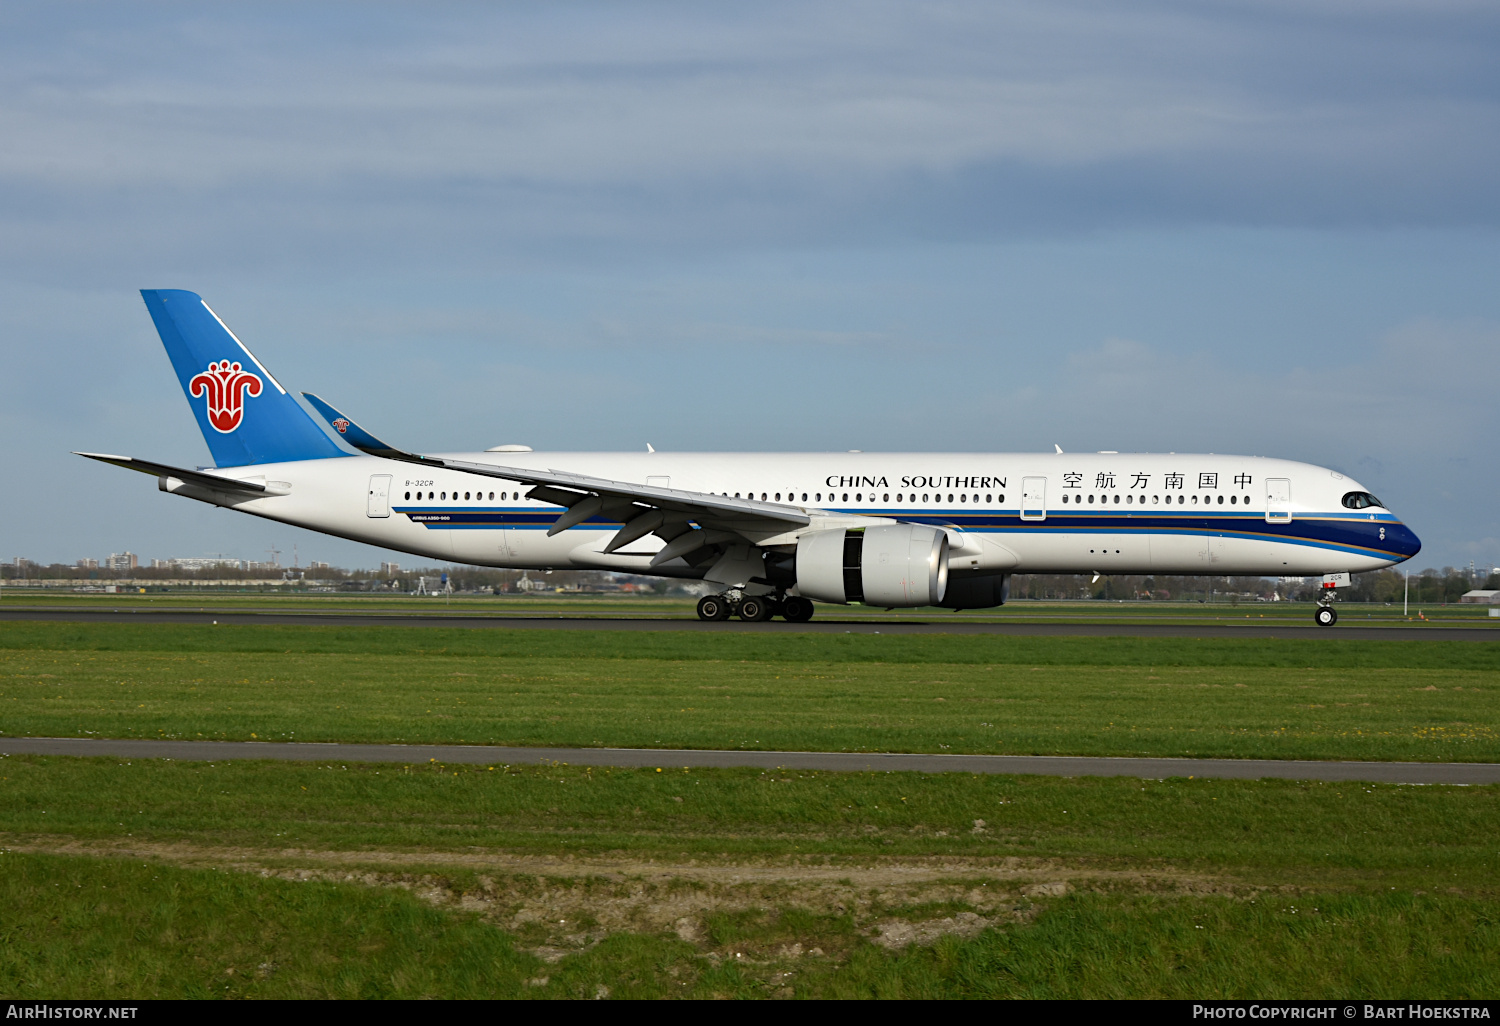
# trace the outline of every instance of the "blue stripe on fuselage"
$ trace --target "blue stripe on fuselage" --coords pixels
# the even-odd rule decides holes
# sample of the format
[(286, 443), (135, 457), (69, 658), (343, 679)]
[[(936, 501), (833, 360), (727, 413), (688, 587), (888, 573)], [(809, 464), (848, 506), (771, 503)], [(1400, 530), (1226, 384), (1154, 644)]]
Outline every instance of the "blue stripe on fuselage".
[[(1268, 523), (1262, 515), (1212, 511), (1049, 511), (1045, 521), (1022, 521), (1017, 510), (962, 510), (848, 509), (831, 512), (882, 517), (939, 527), (945, 526), (978, 533), (1011, 534), (1039, 533), (1192, 535), (1211, 534), (1316, 547), (1356, 554), (1401, 559), (1414, 555), (1421, 548), (1416, 536), (1392, 514), (1319, 513), (1300, 516), (1287, 523)], [(543, 531), (554, 525), (562, 510), (401, 506), (392, 510), (429, 529), (452, 530), (510, 529)], [(616, 530), (623, 525), (618, 521), (594, 516), (579, 526)]]

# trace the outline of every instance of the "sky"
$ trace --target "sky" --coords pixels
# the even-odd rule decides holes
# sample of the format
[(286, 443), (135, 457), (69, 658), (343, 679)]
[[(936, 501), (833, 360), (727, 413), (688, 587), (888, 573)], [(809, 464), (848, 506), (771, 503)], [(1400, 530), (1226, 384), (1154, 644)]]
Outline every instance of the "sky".
[(0, 11), (0, 557), (65, 562), (128, 549), (146, 559), (219, 553), (262, 560), (269, 548), (351, 567), (404, 557), (159, 494), (152, 479), (68, 455), (73, 450), (109, 451), (188, 466), (211, 462), (138, 293), (142, 287), (196, 290), (290, 389), (316, 391), (397, 445), (436, 452), (519, 442), (540, 449), (1038, 451), (1219, 451), (1295, 458), (1343, 470), (1376, 493), (1424, 539), (1417, 567), (1500, 563), (1500, 5), (1452, 0), (1047, 3), (93, 4), (6, 3)]

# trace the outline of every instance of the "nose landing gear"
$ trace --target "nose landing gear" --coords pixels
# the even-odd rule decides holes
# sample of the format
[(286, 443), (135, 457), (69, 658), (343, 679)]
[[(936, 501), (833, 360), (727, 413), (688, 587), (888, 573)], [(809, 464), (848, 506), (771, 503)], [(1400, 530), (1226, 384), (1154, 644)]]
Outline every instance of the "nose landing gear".
[(1338, 615), (1336, 610), (1330, 605), (1319, 605), (1315, 613), (1315, 622), (1320, 626), (1331, 626), (1337, 623)]

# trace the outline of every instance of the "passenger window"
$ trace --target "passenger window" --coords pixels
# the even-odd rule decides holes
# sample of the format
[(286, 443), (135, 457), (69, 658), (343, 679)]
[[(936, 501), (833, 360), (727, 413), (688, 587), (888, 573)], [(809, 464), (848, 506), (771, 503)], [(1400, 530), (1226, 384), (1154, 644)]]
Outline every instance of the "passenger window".
[(1192, 504), (1198, 505), (1199, 497), (1196, 493), (1192, 497)]
[(1237, 503), (1237, 496), (1230, 496), (1230, 502), (1232, 505)]
[(967, 503), (967, 495), (963, 494), (959, 494), (959, 503)]
[(1221, 505), (1224, 504), (1224, 496), (1220, 494), (1217, 498), (1217, 503)]
[(1126, 494), (1126, 504), (1133, 504), (1133, 496)]
[(1069, 496), (1065, 493), (1062, 497), (1062, 503), (1066, 505), (1069, 501)]
[(882, 503), (889, 502), (889, 494), (882, 494)]
[(926, 504), (929, 500), (929, 495), (926, 493), (922, 493), (922, 502)]
[(985, 496), (985, 502), (987, 505), (993, 503), (992, 495), (988, 493)]
[(1004, 503), (1005, 497), (1002, 492), (998, 497), (998, 503)]
[(446, 501), (446, 493), (445, 491), (441, 493), (440, 492), (440, 496), (443, 501)]
[(954, 502), (954, 495), (950, 493), (947, 500), (950, 505)]
[(1114, 495), (1114, 504), (1120, 504), (1121, 498), (1119, 494)]
[(802, 501), (806, 501), (808, 496), (807, 497), (807, 493), (802, 493), (801, 498)]
[(781, 499), (781, 493), (774, 493), (774, 499), (779, 502)]

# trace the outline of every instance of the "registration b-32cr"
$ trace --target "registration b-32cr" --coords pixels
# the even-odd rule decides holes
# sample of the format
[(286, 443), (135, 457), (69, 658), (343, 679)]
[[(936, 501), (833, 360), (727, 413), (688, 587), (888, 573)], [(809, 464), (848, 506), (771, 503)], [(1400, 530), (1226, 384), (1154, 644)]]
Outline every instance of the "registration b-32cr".
[[(300, 527), (431, 558), (502, 568), (607, 570), (708, 582), (719, 589), (697, 606), (703, 619), (810, 620), (817, 602), (888, 607), (986, 608), (1003, 604), (1012, 573), (1324, 576), (1329, 584), (1343, 584), (1350, 573), (1390, 567), (1419, 552), (1417, 536), (1361, 484), (1327, 468), (1270, 458), (1202, 454), (1040, 453), (706, 453), (536, 452), (519, 445), (466, 453), (415, 453), (389, 445), (317, 395), (298, 402), (196, 294), (178, 290), (145, 290), (142, 294), (214, 460), (213, 468), (187, 469), (123, 455), (78, 454), (153, 475), (162, 491)], [(1336, 623), (1336, 609), (1325, 600), (1315, 612), (1319, 624)]]

